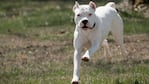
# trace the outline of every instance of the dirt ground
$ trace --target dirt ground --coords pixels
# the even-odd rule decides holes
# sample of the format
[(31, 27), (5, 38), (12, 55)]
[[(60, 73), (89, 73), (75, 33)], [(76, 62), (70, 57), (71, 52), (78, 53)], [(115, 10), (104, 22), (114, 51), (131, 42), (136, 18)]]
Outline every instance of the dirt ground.
[(125, 38), (126, 47), (128, 52), (129, 52), (128, 57), (129, 55), (131, 59), (136, 59), (142, 61), (140, 60), (144, 61), (142, 60), (147, 61), (149, 61), (149, 34), (145, 34), (141, 35), (137, 35), (127, 36)]
[[(63, 61), (67, 59), (68, 58), (62, 58), (61, 55), (67, 55), (71, 56), (72, 59), (73, 55), (73, 52), (72, 41), (58, 41), (40, 40), (23, 37), (18, 36), (14, 35), (2, 35), (1, 33), (0, 38), (0, 65), (3, 66), (10, 64), (16, 64), (14, 63), (24, 64), (34, 62), (39, 63), (37, 62), (46, 61), (56, 61), (60, 60)], [(149, 34), (140, 34), (138, 35), (132, 35), (126, 36), (124, 37), (125, 41), (125, 45), (127, 50), (129, 53), (127, 58), (129, 58), (126, 60), (130, 60), (134, 62), (149, 62)], [(117, 53), (118, 49), (116, 45), (117, 45), (116, 43), (111, 40), (109, 43), (110, 43), (110, 48), (112, 52), (114, 57), (112, 58), (117, 58), (115, 54)], [(67, 51), (70, 49), (70, 52)], [(67, 54), (64, 53), (66, 52)], [(124, 60), (123, 58), (122, 60)]]

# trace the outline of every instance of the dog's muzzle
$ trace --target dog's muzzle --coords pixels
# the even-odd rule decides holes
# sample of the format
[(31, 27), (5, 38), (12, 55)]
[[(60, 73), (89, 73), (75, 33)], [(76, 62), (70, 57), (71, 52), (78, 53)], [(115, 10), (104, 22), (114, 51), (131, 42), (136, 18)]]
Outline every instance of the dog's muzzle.
[(96, 25), (96, 23), (94, 23), (92, 27), (89, 27), (85, 25), (81, 28), (85, 30), (89, 29), (93, 29)]

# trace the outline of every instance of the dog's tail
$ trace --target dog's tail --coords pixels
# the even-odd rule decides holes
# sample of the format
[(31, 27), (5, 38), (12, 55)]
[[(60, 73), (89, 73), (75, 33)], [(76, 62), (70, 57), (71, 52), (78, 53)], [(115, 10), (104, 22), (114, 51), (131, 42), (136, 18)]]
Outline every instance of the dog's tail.
[(116, 9), (116, 6), (114, 2), (110, 2), (105, 5)]

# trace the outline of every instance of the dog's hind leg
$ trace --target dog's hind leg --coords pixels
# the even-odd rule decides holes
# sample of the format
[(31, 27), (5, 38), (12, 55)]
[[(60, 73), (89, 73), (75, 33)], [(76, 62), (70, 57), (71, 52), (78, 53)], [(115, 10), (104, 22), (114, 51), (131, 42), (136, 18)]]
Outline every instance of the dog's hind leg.
[(123, 54), (127, 54), (127, 52), (124, 46), (123, 32), (123, 22), (120, 16), (117, 14), (117, 18), (116, 16), (115, 18), (112, 25), (111, 32), (112, 30), (112, 35), (113, 35), (115, 40), (120, 46), (122, 53)]
[(109, 61), (110, 61), (112, 57), (109, 46), (107, 39), (105, 39), (102, 44), (104, 51), (104, 57)]

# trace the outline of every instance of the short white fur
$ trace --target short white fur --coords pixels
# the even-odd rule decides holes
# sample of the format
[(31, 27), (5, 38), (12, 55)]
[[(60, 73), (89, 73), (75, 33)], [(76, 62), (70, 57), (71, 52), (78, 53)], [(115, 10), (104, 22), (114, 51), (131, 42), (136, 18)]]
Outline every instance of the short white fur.
[[(89, 61), (91, 57), (95, 52), (96, 51), (100, 48), (102, 44), (106, 44), (106, 45), (108, 49), (106, 38), (107, 37), (109, 32), (111, 31), (113, 36), (114, 36), (116, 41), (120, 46), (123, 52), (124, 51), (125, 53), (125, 50), (123, 42), (123, 22), (120, 16), (116, 10), (115, 8), (115, 4), (114, 2), (110, 2), (105, 5), (106, 6), (101, 6), (96, 8), (96, 4), (94, 2), (90, 1), (90, 3), (86, 5), (80, 5), (78, 4), (80, 3), (76, 2), (73, 8), (73, 10), (75, 14), (74, 20), (75, 20), (76, 27), (74, 33), (74, 39), (73, 43), (75, 51), (74, 52), (74, 68), (73, 73), (72, 84), (78, 84), (80, 74), (79, 70), (81, 61), (81, 59), (84, 61)], [(81, 57), (82, 50), (84, 46), (84, 44), (89, 43), (87, 42), (91, 43), (91, 46), (86, 50), (85, 54)], [(87, 20), (86, 22), (83, 20)]]

